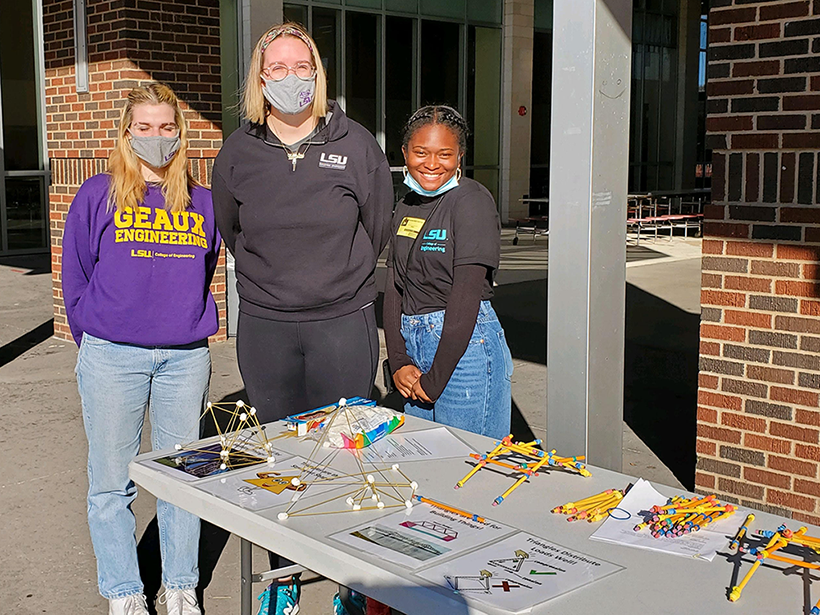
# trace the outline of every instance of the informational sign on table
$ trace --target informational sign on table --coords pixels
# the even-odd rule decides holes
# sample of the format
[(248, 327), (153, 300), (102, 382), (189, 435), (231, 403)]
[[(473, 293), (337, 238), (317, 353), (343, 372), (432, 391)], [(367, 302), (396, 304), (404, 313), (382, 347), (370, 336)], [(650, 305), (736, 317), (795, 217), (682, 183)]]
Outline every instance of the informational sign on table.
[(395, 432), (374, 443), (361, 451), (362, 458), (371, 463), (377, 463), (387, 462), (391, 463), (440, 459), (460, 457), (467, 457), (471, 451), (470, 447), (454, 435), (444, 426), (432, 429), (415, 432), (404, 433), (400, 431)]
[[(339, 487), (331, 484), (324, 485), (320, 483), (308, 484), (313, 480), (341, 478), (341, 474), (328, 466), (320, 468), (312, 467), (302, 472), (308, 461), (302, 457), (294, 456), (276, 462), (273, 467), (265, 466), (257, 467), (247, 471), (236, 473), (197, 485), (198, 488), (249, 510), (260, 510), (291, 502), (294, 496), (308, 497), (324, 493)], [(293, 485), (292, 480), (301, 477), (300, 485)]]
[(227, 473), (238, 470), (242, 470), (265, 463), (269, 455), (275, 459), (292, 457), (292, 454), (273, 448), (268, 453), (251, 441), (238, 441), (232, 446), (231, 453), (238, 461), (234, 462), (229, 459), (226, 464), (221, 455), (222, 447), (218, 441), (197, 443), (195, 448), (186, 447), (177, 452), (147, 460), (139, 461), (143, 464), (171, 475), (180, 480), (191, 482)]
[(639, 478), (612, 514), (589, 539), (667, 553), (684, 557), (702, 559), (712, 562), (718, 550), (725, 549), (731, 537), (736, 531), (748, 511), (740, 510), (730, 517), (718, 521), (704, 529), (677, 537), (662, 537), (654, 538), (646, 528), (640, 531), (635, 531), (635, 526), (643, 522), (645, 512), (650, 510), (653, 506), (666, 504), (668, 498), (656, 491), (648, 481)]
[(360, 551), (412, 569), (417, 569), (444, 557), (451, 557), (465, 551), (500, 539), (516, 530), (511, 527), (488, 520), (481, 522), (426, 504), (418, 504), (410, 510), (403, 510), (392, 514), (332, 535), (332, 539), (351, 546)]
[(493, 544), (415, 573), (420, 577), (437, 585), (445, 587), (463, 596), (477, 600), (512, 613), (524, 612), (541, 603), (620, 571), (622, 567), (588, 555), (570, 550), (562, 546), (526, 533), (520, 532)]

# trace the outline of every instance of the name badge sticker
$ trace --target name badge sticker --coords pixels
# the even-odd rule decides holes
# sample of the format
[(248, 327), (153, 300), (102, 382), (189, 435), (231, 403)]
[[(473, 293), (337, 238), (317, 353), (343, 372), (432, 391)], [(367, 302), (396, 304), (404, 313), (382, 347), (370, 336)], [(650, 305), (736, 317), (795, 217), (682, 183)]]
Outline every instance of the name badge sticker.
[(425, 219), (407, 216), (402, 219), (397, 231), (397, 236), (402, 236), (414, 239), (417, 237), (425, 222)]

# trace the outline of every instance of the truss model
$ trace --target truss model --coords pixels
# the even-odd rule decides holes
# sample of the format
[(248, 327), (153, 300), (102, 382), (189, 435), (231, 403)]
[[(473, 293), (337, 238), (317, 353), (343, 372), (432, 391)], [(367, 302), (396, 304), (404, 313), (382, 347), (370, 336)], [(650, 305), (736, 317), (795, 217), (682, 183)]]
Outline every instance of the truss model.
[[(385, 509), (403, 507), (410, 509), (418, 484), (407, 477), (397, 464), (389, 465), (380, 458), (378, 463), (363, 460), (361, 454), (355, 449), (336, 449), (329, 446), (328, 435), (334, 432), (334, 422), (341, 422), (349, 434), (355, 433), (354, 425), (365, 420), (365, 416), (357, 414), (368, 409), (363, 406), (349, 406), (344, 398), (337, 403), (337, 409), (326, 416), (320, 434), (308, 459), (301, 469), (300, 476), (291, 480), (294, 487), (305, 485), (305, 490), (294, 494), (286, 510), (277, 515), (282, 522), (290, 517)], [(355, 460), (356, 470), (351, 473), (331, 476), (324, 471), (339, 454), (349, 455)], [(302, 505), (300, 500), (311, 493), (311, 488), (315, 485), (337, 487), (327, 499)], [(325, 505), (338, 503), (328, 511)]]
[(461, 480), (456, 484), (455, 489), (462, 487), (471, 477), (488, 464), (503, 468), (511, 472), (510, 476), (517, 479), (513, 485), (493, 501), (493, 506), (500, 504), (517, 488), (531, 477), (538, 476), (538, 472), (543, 466), (560, 467), (578, 473), (585, 477), (592, 476), (581, 461), (585, 459), (585, 456), (565, 457), (558, 457), (555, 450), (546, 452), (537, 448), (541, 443), (540, 439), (528, 443), (514, 442), (512, 434), (497, 442), (493, 450), (486, 454), (471, 453), (470, 457), (478, 461), (472, 470)]
[[(748, 549), (749, 554), (756, 556), (757, 560), (738, 585), (733, 587), (729, 595), (729, 600), (735, 602), (740, 598), (742, 590), (760, 566), (763, 561), (767, 559), (811, 570), (820, 570), (820, 564), (804, 559), (815, 558), (820, 552), (820, 539), (806, 535), (807, 528), (803, 527), (793, 532), (783, 524), (775, 531), (760, 531), (760, 537), (769, 539), (765, 547)], [(775, 553), (788, 546), (796, 547), (802, 552), (797, 556), (788, 557)], [(810, 611), (810, 615), (820, 615), (820, 600)], [(803, 559), (796, 559), (802, 555)]]
[[(220, 460), (219, 471), (226, 471), (267, 462), (272, 465), (276, 460), (272, 452), (273, 447), (257, 417), (255, 408), (247, 406), (241, 399), (233, 403), (217, 403), (207, 402), (205, 409), (200, 417), (200, 422), (210, 416), (218, 435), (218, 444), (203, 445), (199, 442), (177, 443), (174, 448), (182, 453), (175, 458), (180, 465), (191, 459), (201, 460), (206, 457)], [(222, 429), (217, 418), (218, 412), (229, 416), (226, 428)]]

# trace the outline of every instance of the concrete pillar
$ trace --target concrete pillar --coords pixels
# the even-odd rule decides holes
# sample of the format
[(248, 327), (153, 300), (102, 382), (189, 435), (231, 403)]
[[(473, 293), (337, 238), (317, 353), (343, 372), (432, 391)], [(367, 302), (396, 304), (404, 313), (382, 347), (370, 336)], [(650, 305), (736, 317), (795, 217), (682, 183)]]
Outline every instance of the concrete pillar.
[[(531, 122), (529, 113), (532, 101), (534, 0), (505, 0), (503, 22), (504, 38), (503, 61), (502, 116), (501, 126), (502, 135), (501, 176), (499, 200), (501, 208), (500, 212), (503, 222), (528, 215), (528, 206), (519, 201), (529, 190)], [(524, 107), (527, 113), (523, 116), (519, 114), (519, 107)], [(545, 65), (544, 70), (545, 79), (549, 69)]]

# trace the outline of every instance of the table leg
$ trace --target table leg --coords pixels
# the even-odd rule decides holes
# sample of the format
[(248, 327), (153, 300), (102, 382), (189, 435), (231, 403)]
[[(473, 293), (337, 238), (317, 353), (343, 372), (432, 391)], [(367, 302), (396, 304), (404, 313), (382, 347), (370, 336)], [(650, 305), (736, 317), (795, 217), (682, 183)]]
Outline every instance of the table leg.
[(252, 607), (252, 596), (253, 592), (252, 579), (252, 543), (243, 538), (240, 538), (241, 550), (241, 583), (240, 606), (241, 615), (251, 615)]

